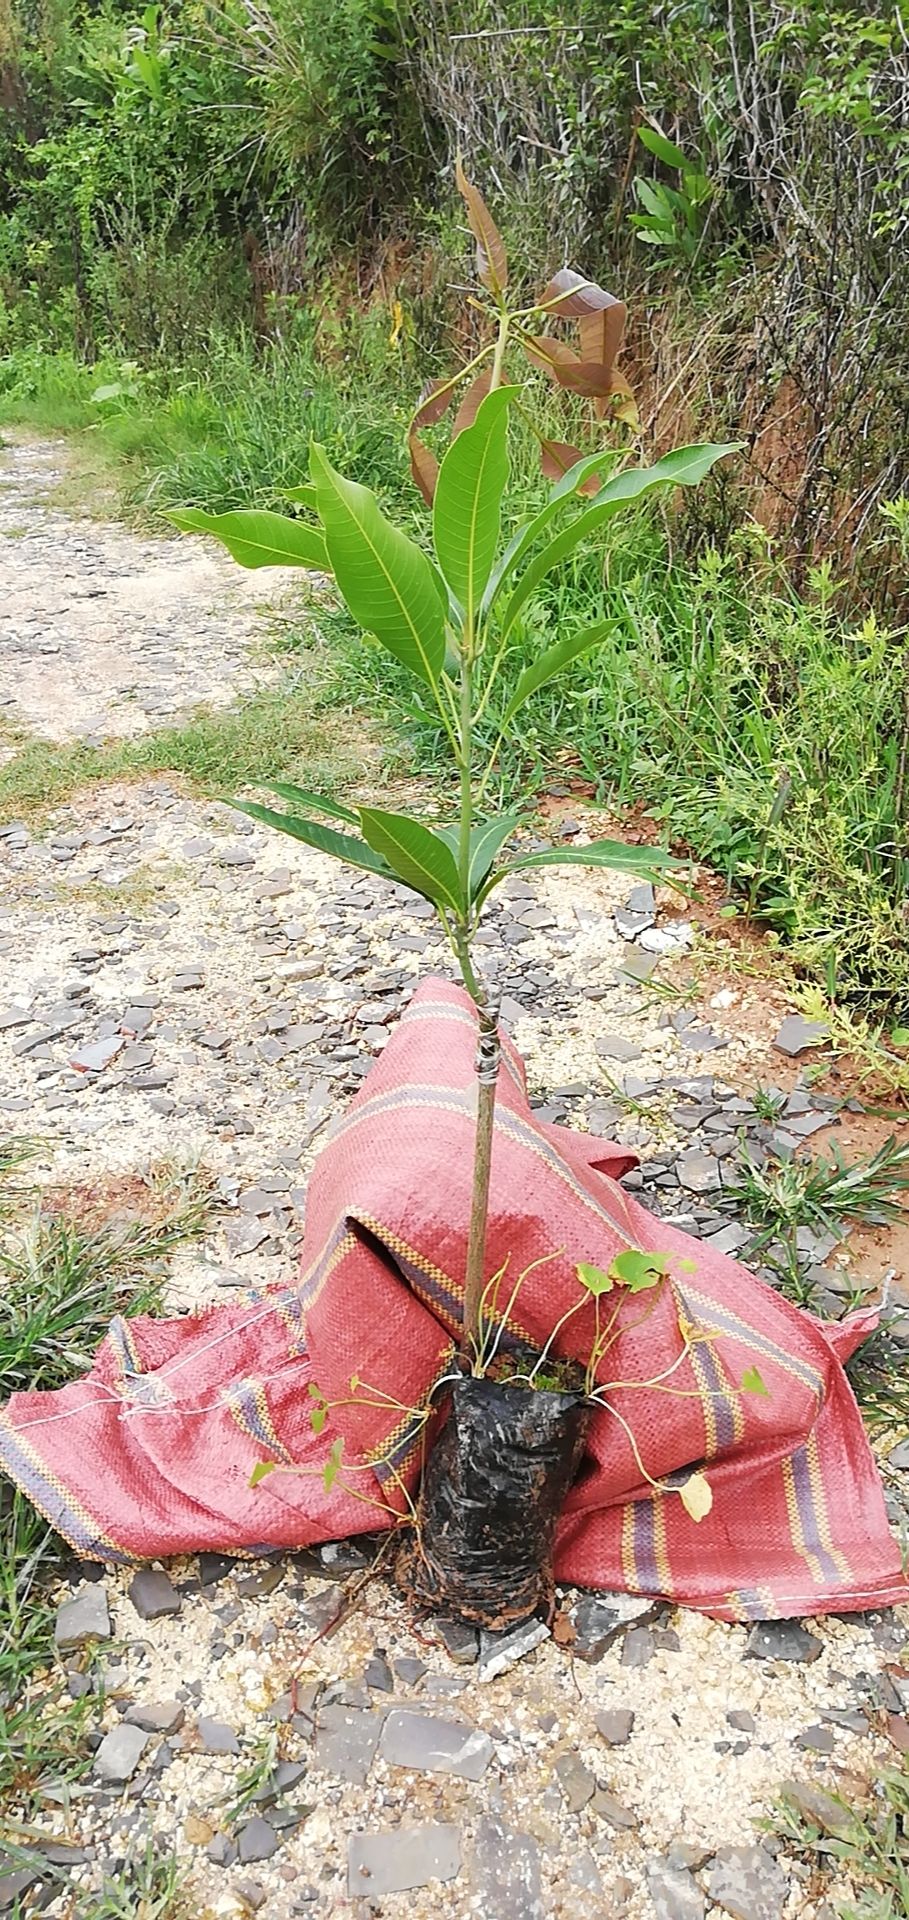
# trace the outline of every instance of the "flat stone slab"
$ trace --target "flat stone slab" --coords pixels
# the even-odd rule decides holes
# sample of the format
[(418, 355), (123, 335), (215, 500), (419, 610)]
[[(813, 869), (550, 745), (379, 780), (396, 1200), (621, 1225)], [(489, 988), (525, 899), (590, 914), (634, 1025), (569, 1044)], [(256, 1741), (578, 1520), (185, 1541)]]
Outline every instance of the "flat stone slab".
[(460, 1720), (443, 1718), (406, 1709), (398, 1709), (389, 1713), (382, 1730), (379, 1746), (380, 1755), (391, 1764), (422, 1772), (440, 1772), (477, 1782), (486, 1771), (494, 1751), (492, 1740), (485, 1732)]
[(640, 1057), (642, 1050), (640, 1046), (620, 1034), (615, 1033), (603, 1036), (595, 1042), (595, 1050), (600, 1057), (621, 1062), (628, 1062)]
[(590, 1804), (593, 1812), (611, 1826), (620, 1831), (629, 1831), (636, 1830), (640, 1824), (637, 1815), (630, 1809), (625, 1807), (612, 1793), (601, 1787), (596, 1790)]
[(648, 1889), (653, 1906), (655, 1920), (704, 1920), (705, 1902), (703, 1893), (692, 1875), (685, 1867), (673, 1865), (662, 1859), (650, 1859), (646, 1869)]
[(736, 1920), (781, 1920), (790, 1885), (789, 1879), (769, 1852), (761, 1846), (721, 1849), (717, 1854), (709, 1876), (708, 1892), (710, 1900)]
[(112, 1035), (84, 1045), (71, 1055), (69, 1063), (74, 1070), (85, 1073), (99, 1073), (121, 1052), (126, 1043), (123, 1035)]
[(276, 1853), (281, 1843), (278, 1835), (272, 1826), (260, 1816), (254, 1816), (239, 1832), (237, 1843), (238, 1858), (241, 1864), (248, 1864), (269, 1859)]
[(743, 1658), (760, 1658), (798, 1663), (810, 1663), (817, 1659), (823, 1650), (823, 1643), (797, 1620), (781, 1620), (756, 1623), (749, 1634)]
[(676, 1165), (678, 1180), (681, 1187), (687, 1191), (699, 1194), (720, 1190), (722, 1183), (719, 1162), (715, 1157), (698, 1149), (691, 1149), (679, 1155)]
[(97, 1640), (111, 1638), (112, 1629), (106, 1592), (102, 1583), (90, 1583), (80, 1588), (72, 1598), (62, 1603), (57, 1612), (55, 1627), (55, 1644), (59, 1652), (75, 1651)]
[(514, 1829), (493, 1818), (484, 1817), (477, 1822), (471, 1869), (471, 1886), (479, 1897), (476, 1910), (489, 1920), (546, 1920), (547, 1913), (542, 1892), (540, 1847), (532, 1836)]
[(142, 1619), (150, 1620), (179, 1613), (181, 1605), (180, 1595), (164, 1572), (143, 1567), (134, 1577), (128, 1589), (128, 1597)]
[(98, 1778), (110, 1784), (124, 1784), (133, 1777), (150, 1736), (140, 1728), (124, 1721), (105, 1735), (94, 1757), (93, 1770)]
[(500, 1676), (550, 1637), (550, 1629), (543, 1620), (534, 1617), (505, 1632), (482, 1632), (480, 1639), (480, 1657), (478, 1676), (480, 1681), (488, 1682)]
[(634, 1726), (635, 1716), (633, 1711), (626, 1709), (599, 1710), (595, 1715), (595, 1723), (597, 1730), (609, 1746), (623, 1746), (629, 1739)]
[(554, 1770), (568, 1811), (574, 1814), (586, 1806), (593, 1797), (596, 1787), (596, 1779), (576, 1752), (562, 1754), (556, 1762)]
[(322, 1708), (318, 1716), (314, 1746), (316, 1764), (323, 1770), (334, 1774), (350, 1784), (364, 1785), (375, 1755), (385, 1716), (380, 1711), (333, 1705)]
[(773, 1041), (774, 1048), (788, 1057), (796, 1057), (802, 1053), (823, 1043), (828, 1038), (828, 1030), (824, 1022), (812, 1022), (797, 1014), (792, 1014), (785, 1018)]
[(159, 1703), (134, 1703), (124, 1716), (127, 1723), (138, 1727), (147, 1733), (168, 1734), (179, 1730), (185, 1720), (185, 1709), (179, 1701), (168, 1701)]
[(207, 1753), (234, 1755), (241, 1753), (240, 1743), (236, 1733), (229, 1725), (216, 1719), (203, 1716), (197, 1720), (197, 1731), (203, 1747)]
[(348, 1843), (348, 1891), (351, 1898), (377, 1899), (393, 1893), (417, 1889), (433, 1881), (447, 1882), (456, 1878), (461, 1870), (462, 1852), (459, 1828), (450, 1824), (439, 1824), (416, 1828), (401, 1828), (379, 1833), (357, 1833), (350, 1836)]
[(642, 1625), (654, 1617), (658, 1609), (654, 1601), (620, 1593), (605, 1595), (585, 1595), (578, 1600), (570, 1615), (576, 1636), (573, 1648), (574, 1655), (592, 1664), (597, 1663), (618, 1635), (634, 1625)]
[(451, 1659), (461, 1666), (475, 1664), (478, 1658), (479, 1646), (479, 1634), (477, 1629), (466, 1622), (447, 1616), (438, 1616), (433, 1623), (436, 1631)]

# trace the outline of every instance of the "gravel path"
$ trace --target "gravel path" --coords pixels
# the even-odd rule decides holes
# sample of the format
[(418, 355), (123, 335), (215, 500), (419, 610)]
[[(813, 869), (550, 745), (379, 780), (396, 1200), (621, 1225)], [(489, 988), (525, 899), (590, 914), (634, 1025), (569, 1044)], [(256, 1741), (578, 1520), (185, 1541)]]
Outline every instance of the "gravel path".
[[(58, 1633), (70, 1690), (106, 1690), (92, 1777), (63, 1810), (50, 1794), (40, 1829), (74, 1850), (65, 1868), (77, 1888), (117, 1873), (150, 1828), (191, 1867), (199, 1914), (368, 1915), (505, 1920), (820, 1916), (799, 1863), (762, 1841), (759, 1823), (786, 1778), (855, 1795), (889, 1755), (883, 1717), (909, 1703), (909, 1680), (893, 1676), (907, 1624), (879, 1615), (746, 1630), (647, 1605), (581, 1601), (573, 1656), (545, 1638), (493, 1678), (483, 1668), (522, 1649), (420, 1630), (379, 1573), (333, 1633), (345, 1574), (365, 1564), (356, 1547), (237, 1566), (211, 1556), (130, 1577), (74, 1568)], [(214, 1171), (222, 1204), (204, 1241), (173, 1259), (169, 1302), (178, 1310), (293, 1271), (308, 1171), (323, 1128), (358, 1086), (420, 974), (446, 964), (429, 911), (327, 861), (161, 779), (85, 791), (38, 832), (13, 820), (0, 827), (0, 1127), (42, 1137), (37, 1178), (66, 1189), (196, 1160)], [(679, 991), (689, 934), (674, 908), (613, 879), (569, 874), (515, 887), (489, 921), (484, 952), (546, 1116), (637, 1143), (646, 1204), (732, 1251), (747, 1237), (724, 1197), (745, 1132), (754, 1151), (824, 1133), (838, 1118), (773, 1043), (788, 1008), (765, 981), (702, 971), (698, 997)], [(2, 641), (6, 690), (17, 719), (60, 738), (149, 724), (186, 703), (231, 698), (254, 683), (257, 628), (242, 578), (208, 557), (46, 511), (28, 536), (0, 542), (0, 589), (14, 594)], [(8, 533), (59, 455), (34, 444), (7, 452), (0, 518)], [(807, 1240), (802, 1252), (829, 1311), (838, 1311), (848, 1286), (839, 1251)], [(779, 1087), (781, 1113), (762, 1122), (749, 1097), (757, 1083)], [(104, 575), (103, 615), (76, 599)], [(72, 1912), (62, 1891), (43, 1910)]]
[(75, 520), (45, 502), (68, 471), (66, 450), (58, 443), (28, 439), (6, 446), (0, 456), (0, 579), (3, 596), (3, 681), (0, 690), (0, 716), (17, 728), (56, 741), (130, 737), (166, 724), (196, 706), (219, 707), (256, 688), (268, 675), (267, 665), (255, 657), (264, 637), (254, 608), (281, 595), (286, 574), (269, 575), (267, 597), (262, 575), (241, 570), (209, 542), (142, 538), (122, 527), (87, 518)]

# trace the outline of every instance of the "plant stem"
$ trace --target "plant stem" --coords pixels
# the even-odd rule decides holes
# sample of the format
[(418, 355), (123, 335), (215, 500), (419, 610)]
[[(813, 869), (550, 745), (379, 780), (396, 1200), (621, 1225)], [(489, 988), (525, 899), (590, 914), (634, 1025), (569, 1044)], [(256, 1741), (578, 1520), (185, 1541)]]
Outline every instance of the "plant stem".
[(486, 1235), (488, 1214), (496, 1089), (500, 1057), (497, 1016), (495, 1011), (478, 1004), (477, 1011), (479, 1034), (477, 1058), (478, 1091), (471, 1212), (465, 1273), (465, 1284), (461, 1350), (463, 1355), (470, 1356), (478, 1346), (480, 1313), (484, 1287)]
[[(478, 1025), (477, 1072), (477, 1108), (470, 1221), (466, 1259), (461, 1354), (475, 1364), (480, 1344), (480, 1325), (485, 1286), (485, 1260), (496, 1090), (500, 1061), (497, 1008), (490, 1008), (486, 991), (474, 970), (469, 950), (467, 924), (457, 928), (455, 947), (464, 982), (476, 1005)], [(460, 749), (461, 809), (459, 844), (459, 866), (463, 900), (469, 903), (470, 836), (473, 817), (472, 772), (472, 674), (476, 637), (471, 612), (469, 630), (465, 633), (461, 661)], [(490, 392), (501, 385), (510, 316), (502, 309), (491, 371)]]
[(495, 391), (501, 384), (504, 365), (504, 359), (508, 338), (510, 320), (511, 316), (504, 309), (500, 315), (498, 336), (496, 340), (491, 375), (490, 392)]

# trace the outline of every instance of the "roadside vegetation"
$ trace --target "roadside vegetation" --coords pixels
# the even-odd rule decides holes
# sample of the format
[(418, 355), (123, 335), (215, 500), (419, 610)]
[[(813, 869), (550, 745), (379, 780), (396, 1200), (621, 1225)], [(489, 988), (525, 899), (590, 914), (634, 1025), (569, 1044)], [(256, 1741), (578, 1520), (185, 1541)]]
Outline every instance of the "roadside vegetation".
[[(425, 536), (426, 516), (407, 472), (405, 426), (425, 380), (476, 350), (476, 320), (461, 308), (466, 239), (451, 176), (456, 150), (494, 194), (516, 254), (556, 268), (570, 252), (628, 303), (630, 320), (619, 369), (631, 392), (603, 433), (614, 457), (647, 462), (680, 441), (743, 440), (743, 454), (693, 497), (623, 519), (621, 538), (597, 537), (555, 577), (516, 636), (498, 701), (536, 650), (571, 622), (617, 621), (591, 675), (576, 669), (530, 703), (502, 780), (572, 778), (617, 809), (635, 803), (723, 876), (738, 905), (774, 929), (829, 1008), (859, 1011), (890, 1035), (904, 1032), (909, 990), (909, 699), (907, 687), (909, 369), (902, 297), (909, 214), (906, 37), (890, 4), (866, 14), (823, 0), (651, 9), (581, 0), (568, 28), (547, 0), (481, 0), (420, 10), (401, 0), (344, 0), (327, 15), (310, 0), (175, 0), (141, 9), (134, 0), (14, 0), (0, 34), (5, 113), (0, 141), (0, 421), (15, 429), (74, 433), (90, 472), (114, 485), (121, 510), (154, 526), (170, 507), (279, 506), (307, 474), (310, 440)], [(292, 738), (283, 752), (262, 705), (230, 735), (225, 780), (285, 774), (314, 750), (332, 707), (375, 714), (408, 765), (433, 776), (443, 765), (436, 723), (399, 677), (390, 683), (323, 595), (299, 617), (305, 671), (280, 702)], [(155, 764), (216, 780), (225, 719), (206, 721), (217, 755), (177, 730), (139, 747), (73, 758), (25, 744), (3, 771), (3, 808), (61, 798), (80, 780)], [(536, 455), (516, 442), (516, 514), (531, 515), (543, 495)], [(540, 377), (548, 432), (568, 440), (578, 403)]]
[[(17, 1391), (54, 1390), (88, 1368), (114, 1314), (148, 1312), (161, 1305), (167, 1258), (174, 1248), (202, 1233), (209, 1214), (208, 1183), (202, 1174), (166, 1168), (129, 1183), (129, 1194), (89, 1189), (39, 1191), (30, 1172), (42, 1144), (22, 1137), (0, 1147), (0, 1374), (4, 1396)], [(66, 1563), (66, 1548), (58, 1535), (21, 1493), (5, 1480), (0, 1488), (0, 1798), (27, 1809), (42, 1777), (78, 1777), (89, 1765), (84, 1735), (98, 1707), (98, 1693), (72, 1699), (53, 1658), (53, 1611), (47, 1583)], [(17, 1837), (9, 1825), (4, 1830), (4, 1848)]]

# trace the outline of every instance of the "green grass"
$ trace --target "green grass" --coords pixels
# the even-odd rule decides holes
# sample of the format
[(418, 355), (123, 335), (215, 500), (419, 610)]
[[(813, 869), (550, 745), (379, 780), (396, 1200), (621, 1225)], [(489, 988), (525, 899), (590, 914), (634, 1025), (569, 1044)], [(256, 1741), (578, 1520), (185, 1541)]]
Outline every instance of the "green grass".
[[(92, 464), (118, 477), (122, 510), (147, 517), (176, 504), (222, 509), (245, 504), (280, 504), (283, 490), (308, 477), (310, 440), (324, 443), (332, 460), (388, 497), (399, 496), (406, 471), (404, 448), (408, 385), (399, 386), (400, 366), (379, 330), (358, 325), (327, 365), (316, 354), (311, 325), (303, 314), (295, 337), (281, 347), (257, 351), (246, 338), (213, 336), (207, 353), (196, 365), (172, 370), (159, 364), (143, 373), (132, 364), (107, 359), (86, 367), (69, 352), (22, 348), (0, 363), (0, 427), (73, 434)], [(115, 397), (98, 400), (92, 396), (113, 389)]]
[(769, 1158), (762, 1164), (747, 1158), (740, 1163), (738, 1182), (725, 1190), (728, 1204), (753, 1229), (747, 1257), (761, 1257), (778, 1274), (781, 1286), (799, 1305), (810, 1306), (815, 1287), (799, 1251), (797, 1237), (800, 1227), (820, 1237), (832, 1233), (837, 1239), (851, 1226), (862, 1224), (889, 1224), (905, 1216), (901, 1203), (909, 1188), (909, 1148), (890, 1137), (874, 1155), (848, 1165), (835, 1148), (830, 1159), (798, 1153), (788, 1158)]
[(895, 1340), (885, 1321), (859, 1348), (846, 1365), (847, 1375), (862, 1412), (864, 1422), (872, 1436), (881, 1435), (889, 1446), (896, 1437), (903, 1438), (909, 1435), (909, 1370), (906, 1347)]
[(812, 1866), (834, 1880), (851, 1882), (856, 1897), (834, 1897), (833, 1910), (838, 1920), (909, 1920), (909, 1771), (902, 1765), (883, 1771), (872, 1786), (867, 1806), (857, 1806), (824, 1793), (819, 1796), (818, 1816), (812, 1819), (792, 1798), (785, 1796), (775, 1826), (788, 1851), (796, 1851)]
[[(191, 1897), (185, 1869), (174, 1853), (162, 1851), (158, 1843), (150, 1838), (132, 1846), (115, 1878), (104, 1875), (98, 1891), (79, 1896), (68, 1893), (66, 1911), (71, 1920), (192, 1920), (201, 1912)], [(37, 1848), (28, 1845), (28, 1836), (11, 1844), (5, 1835), (4, 1847), (12, 1869), (28, 1867), (35, 1858), (42, 1867), (42, 1887), (65, 1891), (69, 1876), (66, 1868), (50, 1866), (40, 1857), (42, 1834), (36, 1830), (31, 1837)], [(25, 1911), (33, 1912), (31, 1905), (21, 1909), (17, 1902), (12, 1911), (12, 1920), (24, 1920)]]
[(802, 1226), (819, 1235), (838, 1231), (845, 1224), (887, 1224), (902, 1217), (901, 1197), (909, 1190), (909, 1145), (901, 1145), (891, 1136), (874, 1155), (849, 1165), (834, 1147), (831, 1158), (796, 1155), (788, 1159), (769, 1159), (762, 1165), (745, 1160), (738, 1184), (727, 1189), (729, 1199), (757, 1229), (755, 1245), (757, 1250), (773, 1238), (787, 1236)]
[[(178, 1245), (201, 1234), (210, 1211), (208, 1184), (202, 1175), (164, 1169), (146, 1183), (140, 1209), (130, 1196), (131, 1217), (121, 1217), (91, 1194), (61, 1196), (57, 1213), (26, 1192), (21, 1175), (27, 1158), (24, 1142), (0, 1170), (0, 1191), (6, 1187), (7, 1208), (0, 1233), (0, 1374), (4, 1392), (56, 1389), (87, 1369), (113, 1315), (149, 1311), (159, 1304), (167, 1257)], [(0, 1793), (22, 1797), (49, 1768), (68, 1771), (81, 1766), (85, 1751), (78, 1739), (88, 1708), (60, 1696), (43, 1671), (52, 1655), (53, 1612), (46, 1586), (62, 1552), (60, 1539), (24, 1497), (5, 1481), (0, 1482)], [(15, 1194), (6, 1185), (14, 1172), (19, 1187)]]
[[(90, 783), (146, 777), (158, 773), (177, 773), (203, 791), (230, 794), (255, 783), (279, 777), (304, 778), (307, 785), (328, 792), (363, 773), (363, 760), (351, 745), (350, 715), (329, 707), (317, 666), (311, 676), (302, 671), (232, 707), (201, 711), (186, 722), (129, 740), (113, 741), (103, 746), (59, 745), (32, 737), (0, 769), (0, 821), (33, 815), (63, 803)], [(361, 747), (369, 735), (362, 719), (356, 729)]]
[[(850, 999), (883, 1020), (909, 1001), (909, 867), (898, 817), (898, 745), (902, 665), (898, 637), (832, 603), (830, 581), (820, 572), (807, 598), (799, 598), (764, 554), (756, 530), (732, 535), (722, 555), (713, 547), (671, 557), (681, 529), (641, 511), (622, 519), (594, 551), (579, 556), (548, 583), (512, 650), (488, 719), (490, 739), (516, 675), (544, 646), (581, 625), (609, 617), (618, 622), (614, 636), (531, 701), (523, 710), (519, 740), (503, 765), (502, 790), (507, 796), (519, 763), (542, 780), (549, 769), (571, 767), (593, 784), (597, 797), (618, 809), (642, 802), (677, 840), (718, 870), (743, 903), (783, 937), (798, 967), (835, 997)], [(344, 698), (373, 707), (392, 690), (415, 764), (426, 771), (441, 766), (443, 749), (435, 722), (417, 704), (403, 674), (355, 639), (342, 616), (328, 626), (338, 656), (338, 687)]]
[(159, 1851), (154, 1840), (148, 1840), (141, 1851), (137, 1848), (128, 1855), (124, 1866), (115, 1879), (105, 1877), (100, 1893), (85, 1900), (78, 1910), (77, 1920), (190, 1920), (198, 1910), (190, 1895), (185, 1868), (174, 1854)]

